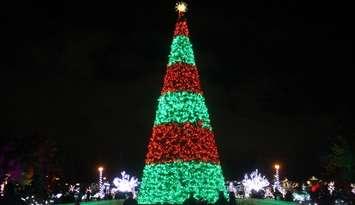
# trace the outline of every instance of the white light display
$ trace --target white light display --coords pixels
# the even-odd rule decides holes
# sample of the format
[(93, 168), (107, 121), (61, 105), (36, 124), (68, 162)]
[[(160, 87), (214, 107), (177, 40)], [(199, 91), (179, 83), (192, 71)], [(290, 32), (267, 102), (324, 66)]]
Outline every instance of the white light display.
[(279, 173), (280, 166), (279, 164), (275, 164), (274, 168), (275, 168), (274, 183), (273, 185), (274, 193), (276, 189), (280, 190), (280, 186)]
[(234, 186), (233, 182), (229, 182), (228, 185), (228, 190), (229, 192), (233, 192), (235, 195), (237, 191), (235, 186)]
[(335, 189), (335, 182), (333, 181), (331, 182), (329, 182), (328, 185), (328, 190), (330, 194), (331, 195), (332, 195)]
[(286, 178), (282, 181), (282, 185), (281, 183), (283, 189), (290, 192), (294, 192), (295, 190), (299, 185), (298, 183), (291, 181), (290, 181)]
[(296, 192), (292, 194), (293, 196), (293, 200), (300, 203), (307, 201), (311, 200), (310, 199), (310, 195), (306, 192), (296, 193)]
[(5, 183), (1, 183), (0, 186), (0, 196), (3, 196), (5, 185)]
[(274, 192), (277, 190), (281, 193), (284, 198), (286, 194), (286, 190), (280, 185), (280, 176), (279, 174), (280, 166), (279, 164), (275, 164), (274, 166), (275, 170), (274, 180), (273, 189)]
[(355, 184), (353, 184), (349, 185), (351, 186), (351, 191), (354, 195), (355, 193)]
[(60, 198), (64, 195), (61, 193), (59, 193), (55, 195), (55, 198), (59, 199)]
[(272, 194), (272, 189), (269, 187), (267, 187), (265, 191), (265, 193), (264, 197), (267, 198), (273, 199), (275, 197), (273, 193)]
[(99, 167), (98, 169), (99, 173), (99, 186), (101, 195), (103, 195), (103, 189), (104, 191), (103, 182), (103, 172), (104, 168), (103, 167)]
[(306, 185), (304, 184), (302, 184), (302, 191), (306, 191)]
[(233, 192), (236, 199), (237, 198), (244, 198), (244, 194), (242, 194), (244, 190), (244, 188), (241, 182), (235, 181), (227, 181), (226, 184), (227, 184), (227, 188), (228, 192)]
[(118, 177), (114, 178), (113, 183), (114, 184), (116, 188), (113, 188), (112, 192), (129, 192), (133, 193), (134, 196), (134, 198), (136, 193), (135, 189), (138, 185), (138, 179), (132, 176), (132, 177), (129, 175), (124, 171), (122, 172), (121, 173), (121, 178)]
[(8, 173), (7, 175), (6, 173), (5, 178), (0, 185), (0, 196), (3, 196), (4, 194), (5, 187), (7, 183), (8, 179), (10, 175)]
[(265, 191), (265, 188), (270, 185), (269, 181), (264, 177), (266, 176), (261, 176), (261, 175), (256, 168), (256, 170), (250, 174), (250, 176), (249, 177), (246, 173), (242, 183), (244, 187), (246, 197), (249, 197), (252, 190), (254, 190), (257, 192), (261, 190)]
[(76, 193), (76, 194), (80, 192), (80, 186), (76, 185), (69, 185), (69, 192), (72, 193)]
[(97, 199), (102, 199), (106, 196), (102, 193), (99, 192), (97, 193), (96, 194), (92, 196), (92, 198)]

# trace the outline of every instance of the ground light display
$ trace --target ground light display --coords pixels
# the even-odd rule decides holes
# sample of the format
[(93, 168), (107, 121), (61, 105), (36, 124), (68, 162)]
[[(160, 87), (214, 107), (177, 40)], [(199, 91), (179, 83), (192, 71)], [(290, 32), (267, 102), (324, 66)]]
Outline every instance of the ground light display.
[(191, 192), (195, 194), (195, 197), (205, 199), (211, 203), (217, 201), (219, 191), (226, 193), (223, 175), (208, 112), (202, 90), (200, 84), (199, 76), (195, 61), (192, 45), (189, 38), (189, 32), (185, 14), (187, 9), (186, 3), (178, 3), (176, 7), (178, 14), (178, 19), (175, 28), (163, 87), (159, 99), (152, 133), (148, 147), (142, 181), (138, 195), (138, 204), (145, 204), (167, 203), (172, 204), (182, 204)]

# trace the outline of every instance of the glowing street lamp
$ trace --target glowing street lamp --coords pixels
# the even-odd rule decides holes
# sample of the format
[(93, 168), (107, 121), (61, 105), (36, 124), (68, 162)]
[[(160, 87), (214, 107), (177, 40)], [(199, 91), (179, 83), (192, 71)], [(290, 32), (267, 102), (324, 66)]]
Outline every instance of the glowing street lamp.
[(103, 184), (103, 171), (104, 169), (101, 165), (98, 169), (99, 173), (99, 183), (100, 193), (103, 193), (103, 187), (104, 189)]
[(275, 180), (274, 178), (274, 183), (273, 188), (275, 192), (276, 189), (280, 189), (280, 185), (279, 176), (280, 165), (279, 164), (275, 164), (274, 166), (275, 170), (275, 176), (274, 174)]

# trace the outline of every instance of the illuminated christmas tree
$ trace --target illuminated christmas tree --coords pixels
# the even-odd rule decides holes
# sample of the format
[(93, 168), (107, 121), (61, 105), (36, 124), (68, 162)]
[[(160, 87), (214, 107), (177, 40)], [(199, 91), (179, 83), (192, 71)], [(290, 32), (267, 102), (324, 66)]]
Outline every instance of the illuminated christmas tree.
[(226, 189), (218, 154), (206, 104), (200, 84), (199, 76), (195, 61), (192, 45), (189, 38), (189, 31), (185, 15), (186, 9), (186, 4), (182, 2), (176, 5), (179, 16), (176, 24), (167, 66), (167, 71), (164, 79), (164, 83), (158, 103), (152, 134), (148, 147), (142, 181), (138, 195), (138, 204), (154, 204), (158, 203), (181, 204), (188, 197), (189, 193), (193, 192), (195, 197), (204, 199), (211, 203), (215, 202), (218, 197), (218, 192), (223, 191), (226, 195)]

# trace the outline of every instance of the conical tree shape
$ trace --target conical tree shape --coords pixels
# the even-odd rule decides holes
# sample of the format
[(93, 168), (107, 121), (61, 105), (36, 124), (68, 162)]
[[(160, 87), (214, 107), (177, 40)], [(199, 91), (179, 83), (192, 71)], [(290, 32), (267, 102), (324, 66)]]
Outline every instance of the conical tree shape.
[(219, 191), (226, 193), (223, 175), (207, 108), (205, 102), (200, 84), (199, 76), (195, 61), (192, 45), (189, 38), (189, 32), (186, 19), (183, 12), (179, 12), (179, 17), (176, 24), (163, 87), (161, 93), (151, 138), (149, 143), (143, 173), (143, 177), (138, 196), (138, 204), (154, 204), (158, 203), (181, 204), (188, 196), (192, 191), (196, 197), (206, 199), (210, 204), (217, 200)]

